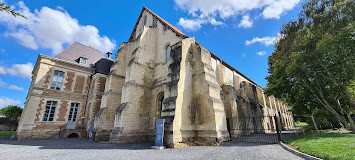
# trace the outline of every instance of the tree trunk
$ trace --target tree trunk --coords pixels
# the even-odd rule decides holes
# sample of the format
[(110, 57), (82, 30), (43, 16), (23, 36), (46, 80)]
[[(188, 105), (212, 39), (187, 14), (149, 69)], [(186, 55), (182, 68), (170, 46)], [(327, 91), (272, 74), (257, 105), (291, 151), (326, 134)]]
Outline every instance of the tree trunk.
[(354, 120), (352, 118), (350, 114), (347, 114), (347, 118), (349, 119), (350, 125), (350, 130), (353, 132), (355, 132)]
[(314, 119), (314, 117), (312, 113), (311, 118), (313, 123), (316, 130), (318, 134), (320, 134), (318, 128)]
[(9, 131), (11, 131), (12, 124), (11, 123), (11, 118), (7, 118), (9, 119)]

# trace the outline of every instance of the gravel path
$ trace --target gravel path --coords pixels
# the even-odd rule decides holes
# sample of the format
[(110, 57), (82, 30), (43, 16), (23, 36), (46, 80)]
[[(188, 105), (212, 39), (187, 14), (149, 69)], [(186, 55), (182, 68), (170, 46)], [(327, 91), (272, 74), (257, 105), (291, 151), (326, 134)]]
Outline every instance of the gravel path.
[(61, 139), (43, 140), (13, 141), (0, 139), (0, 159), (15, 159), (28, 160), (32, 159), (36, 160), (41, 159), (73, 159), (77, 160), (82, 159), (152, 159), (156, 160), (159, 159), (171, 160), (180, 159), (199, 159), (203, 160), (210, 159), (261, 159), (269, 159), (290, 160), (303, 159), (287, 151), (277, 144), (243, 143), (245, 142), (235, 143), (229, 143), (218, 146), (197, 146), (173, 149), (156, 150), (150, 149), (151, 143), (123, 144), (112, 144), (106, 143), (88, 142), (87, 139)]

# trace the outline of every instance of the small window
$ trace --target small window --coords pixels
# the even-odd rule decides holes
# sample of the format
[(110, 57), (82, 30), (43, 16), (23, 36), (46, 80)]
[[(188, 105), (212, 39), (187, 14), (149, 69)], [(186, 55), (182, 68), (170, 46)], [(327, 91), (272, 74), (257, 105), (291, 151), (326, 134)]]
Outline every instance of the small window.
[(147, 22), (147, 16), (144, 16), (143, 23), (144, 26), (146, 26)]
[(46, 108), (44, 114), (43, 121), (53, 121), (54, 119), (55, 111), (57, 103), (57, 101), (47, 101)]
[(79, 64), (81, 64), (86, 65), (87, 63), (87, 58), (81, 57), (79, 59)]
[(169, 44), (166, 48), (166, 61), (167, 63), (170, 59), (170, 56), (171, 48)]
[(75, 122), (77, 119), (77, 115), (80, 104), (78, 103), (71, 103), (71, 106), (69, 114), (68, 121), (70, 121)]
[(59, 71), (55, 70), (57, 71), (54, 71), (53, 77), (51, 85), (51, 89), (57, 90), (61, 90), (62, 85), (64, 77), (64, 72)]

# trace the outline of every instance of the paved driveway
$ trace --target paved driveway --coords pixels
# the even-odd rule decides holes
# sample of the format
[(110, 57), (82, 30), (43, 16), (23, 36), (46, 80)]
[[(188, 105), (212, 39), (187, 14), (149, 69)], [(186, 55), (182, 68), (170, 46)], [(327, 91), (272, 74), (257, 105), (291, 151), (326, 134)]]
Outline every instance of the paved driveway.
[(202, 160), (209, 159), (277, 159), (291, 160), (302, 159), (301, 158), (285, 150), (277, 144), (244, 143), (244, 142), (224, 144), (220, 146), (197, 146), (173, 149), (156, 150), (150, 149), (151, 143), (125, 144), (115, 144), (90, 142), (86, 139), (65, 139), (43, 140), (15, 141), (0, 139), (0, 159), (16, 159), (27, 160), (32, 159), (36, 160), (41, 159), (76, 159), (74, 160), (84, 159), (155, 159), (173, 160), (178, 159), (200, 159)]

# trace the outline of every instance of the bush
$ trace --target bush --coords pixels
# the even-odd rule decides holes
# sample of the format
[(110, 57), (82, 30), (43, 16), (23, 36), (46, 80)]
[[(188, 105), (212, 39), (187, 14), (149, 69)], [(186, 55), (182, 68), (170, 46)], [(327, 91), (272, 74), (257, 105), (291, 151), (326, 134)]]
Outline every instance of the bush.
[[(322, 129), (322, 130), (326, 129), (341, 128), (341, 126), (340, 124), (333, 115), (332, 116), (329, 112), (320, 110), (321, 111), (317, 111), (314, 115), (314, 118), (316, 122), (318, 129)], [(310, 129), (315, 129), (312, 121), (311, 117), (308, 117), (306, 122), (309, 124)]]

